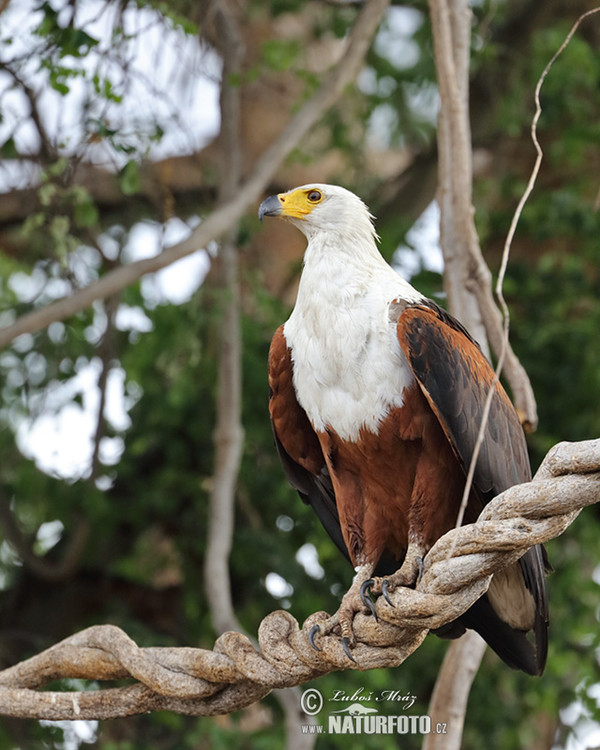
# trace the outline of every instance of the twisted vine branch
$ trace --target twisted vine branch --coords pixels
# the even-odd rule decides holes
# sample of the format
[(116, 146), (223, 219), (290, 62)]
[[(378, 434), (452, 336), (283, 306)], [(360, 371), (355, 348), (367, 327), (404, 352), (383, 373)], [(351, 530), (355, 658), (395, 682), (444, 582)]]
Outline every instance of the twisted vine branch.
[[(336, 670), (399, 666), (422, 642), (430, 628), (438, 628), (458, 617), (487, 590), (492, 573), (517, 560), (529, 547), (560, 535), (574, 520), (582, 508), (600, 501), (600, 439), (575, 443), (560, 443), (549, 452), (532, 482), (512, 487), (487, 505), (476, 523), (452, 530), (438, 540), (425, 559), (424, 572), (416, 590), (398, 589), (392, 593), (393, 608), (381, 598), (377, 601), (378, 624), (372, 616), (358, 614), (353, 622), (358, 644), (354, 652), (356, 664), (349, 662), (336, 636), (320, 638), (321, 652), (317, 652), (307, 643), (307, 630), (327, 615), (322, 612), (311, 615), (301, 628), (290, 612), (276, 611), (263, 618), (258, 631), (259, 650), (241, 633), (227, 632), (217, 639), (213, 651), (193, 648), (140, 648), (119, 628), (109, 625), (91, 627), (68, 638), (36, 656), (0, 672), (0, 713), (22, 718), (49, 719), (107, 719), (163, 709), (196, 716), (230, 713), (263, 698), (274, 688), (291, 687)], [(56, 679), (68, 677), (95, 680), (122, 680), (130, 677), (137, 681), (124, 687), (78, 692), (39, 691), (41, 687)]]

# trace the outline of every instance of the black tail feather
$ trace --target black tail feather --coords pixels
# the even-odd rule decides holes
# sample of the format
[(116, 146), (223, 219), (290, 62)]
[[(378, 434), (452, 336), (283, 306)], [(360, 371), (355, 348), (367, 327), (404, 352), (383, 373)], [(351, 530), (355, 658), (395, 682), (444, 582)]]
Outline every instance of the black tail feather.
[[(509, 667), (523, 671), (529, 675), (538, 676), (542, 674), (545, 665), (546, 649), (542, 647), (539, 652), (535, 644), (530, 641), (524, 631), (516, 630), (500, 619), (493, 609), (486, 594), (463, 615), (459, 618), (459, 622), (466, 627), (474, 630), (480, 634), (488, 644)], [(546, 643), (546, 639), (536, 632), (536, 639), (541, 646)]]

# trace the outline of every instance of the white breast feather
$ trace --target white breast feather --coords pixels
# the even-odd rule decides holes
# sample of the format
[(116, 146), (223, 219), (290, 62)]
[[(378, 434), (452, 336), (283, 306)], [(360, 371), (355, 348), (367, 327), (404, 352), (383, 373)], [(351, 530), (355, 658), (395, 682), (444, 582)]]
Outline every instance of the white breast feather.
[(291, 350), (294, 369), (294, 384), (298, 400), (306, 412), (315, 430), (334, 429), (343, 439), (356, 440), (361, 428), (375, 433), (380, 423), (393, 407), (402, 406), (404, 390), (414, 382), (414, 377), (398, 343), (395, 321), (390, 321), (389, 305), (399, 297), (410, 302), (416, 302), (424, 298), (386, 264), (378, 253), (376, 262), (344, 262), (326, 247), (311, 248), (314, 238), (309, 244), (296, 307), (284, 327), (284, 334)]

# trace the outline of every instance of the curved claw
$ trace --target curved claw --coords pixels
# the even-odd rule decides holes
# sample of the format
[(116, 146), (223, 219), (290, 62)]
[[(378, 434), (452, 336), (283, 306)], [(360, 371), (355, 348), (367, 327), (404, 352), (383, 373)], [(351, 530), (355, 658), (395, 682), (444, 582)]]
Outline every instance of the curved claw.
[(388, 604), (392, 607), (394, 607), (394, 605), (391, 600), (389, 596), (388, 587), (388, 582), (385, 578), (382, 582), (381, 587), (381, 592), (384, 598)]
[(378, 617), (374, 603), (368, 595), (370, 589), (374, 584), (374, 579), (370, 578), (361, 585), (360, 592), (360, 597), (362, 602), (364, 606), (368, 608), (373, 616), (374, 616), (377, 621)]
[(341, 642), (344, 651), (348, 658), (355, 663), (357, 663), (352, 654), (350, 650), (349, 643), (349, 638), (347, 637), (342, 637)]
[(375, 606), (374, 602), (370, 599), (366, 598), (366, 604), (372, 614), (377, 622), (378, 622), (378, 615)]
[(367, 607), (370, 600), (368, 596), (369, 590), (374, 584), (374, 579), (370, 578), (362, 583), (360, 590), (360, 596), (362, 603)]
[(311, 646), (315, 651), (320, 652), (322, 649), (315, 644), (314, 640), (315, 636), (320, 630), (320, 626), (317, 624), (310, 629), (308, 636), (308, 641)]
[(364, 582), (360, 589), (360, 599), (363, 604), (370, 609), (372, 614), (377, 618), (377, 614), (375, 611), (375, 606), (373, 605), (373, 601), (369, 595), (369, 590), (375, 582), (371, 577), (369, 580)]

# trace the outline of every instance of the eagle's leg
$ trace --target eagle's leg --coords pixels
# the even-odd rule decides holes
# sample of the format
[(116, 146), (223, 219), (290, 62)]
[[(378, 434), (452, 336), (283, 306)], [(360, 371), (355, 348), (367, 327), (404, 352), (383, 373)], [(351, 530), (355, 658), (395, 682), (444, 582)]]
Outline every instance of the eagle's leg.
[(323, 635), (328, 635), (339, 626), (342, 644), (345, 652), (352, 661), (354, 660), (349, 649), (356, 645), (356, 640), (352, 626), (354, 615), (367, 609), (374, 610), (364, 602), (363, 586), (370, 581), (374, 566), (371, 562), (357, 567), (355, 576), (352, 585), (343, 597), (338, 612), (323, 623), (313, 627), (309, 635), (309, 641), (315, 650), (319, 650), (314, 641), (317, 632)]
[(426, 548), (422, 543), (416, 542), (410, 542), (402, 566), (394, 573), (388, 576), (382, 577), (375, 577), (372, 584), (369, 588), (372, 594), (377, 595), (382, 594), (388, 603), (393, 606), (388, 594), (399, 587), (413, 587), (417, 584), (421, 577), (423, 572), (423, 560), (426, 552)]

